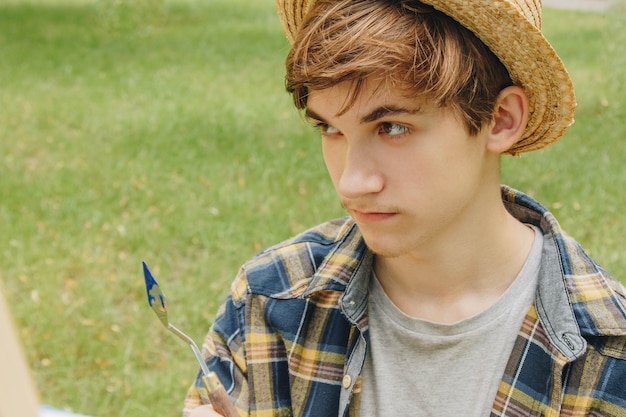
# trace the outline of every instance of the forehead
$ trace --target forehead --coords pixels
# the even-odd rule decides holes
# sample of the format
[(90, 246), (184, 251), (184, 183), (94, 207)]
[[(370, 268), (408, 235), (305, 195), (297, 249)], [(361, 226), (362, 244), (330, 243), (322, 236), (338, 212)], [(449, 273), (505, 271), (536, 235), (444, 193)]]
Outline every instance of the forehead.
[(307, 100), (306, 112), (310, 118), (315, 116), (329, 118), (342, 116), (347, 113), (352, 113), (362, 116), (376, 111), (380, 112), (384, 110), (388, 112), (419, 113), (435, 109), (427, 104), (427, 100), (407, 95), (405, 89), (390, 86), (384, 80), (366, 79), (357, 87), (354, 82), (346, 81), (322, 90), (309, 90)]

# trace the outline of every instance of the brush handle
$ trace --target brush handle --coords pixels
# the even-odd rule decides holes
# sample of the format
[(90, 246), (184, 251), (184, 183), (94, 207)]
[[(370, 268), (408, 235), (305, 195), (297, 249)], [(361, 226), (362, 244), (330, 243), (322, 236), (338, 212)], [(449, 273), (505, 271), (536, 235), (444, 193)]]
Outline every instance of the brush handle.
[(225, 417), (240, 417), (229, 397), (224, 387), (219, 380), (215, 372), (210, 372), (202, 377), (203, 382), (214, 410)]

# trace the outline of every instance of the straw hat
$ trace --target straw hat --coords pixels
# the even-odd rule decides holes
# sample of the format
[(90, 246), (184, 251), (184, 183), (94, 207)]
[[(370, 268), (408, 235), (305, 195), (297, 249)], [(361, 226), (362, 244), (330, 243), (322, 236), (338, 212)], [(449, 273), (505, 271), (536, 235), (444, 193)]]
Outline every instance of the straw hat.
[[(541, 0), (421, 0), (422, 3), (430, 5), (451, 17), (470, 30), (490, 48), (508, 70), (514, 83), (523, 87), (530, 101), (530, 116), (527, 128), (518, 143), (508, 152), (514, 154), (530, 151), (542, 148), (557, 140), (574, 121), (573, 117), (576, 103), (572, 82), (562, 62), (541, 31)], [(317, 0), (276, 0), (279, 17), (288, 39), (292, 43), (306, 13), (310, 10)]]

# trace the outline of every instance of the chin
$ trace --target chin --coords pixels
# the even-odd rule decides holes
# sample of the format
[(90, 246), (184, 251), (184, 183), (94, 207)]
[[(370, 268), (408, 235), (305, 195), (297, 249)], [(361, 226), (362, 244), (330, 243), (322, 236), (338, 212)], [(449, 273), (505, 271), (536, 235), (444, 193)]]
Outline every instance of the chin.
[(397, 245), (385, 244), (373, 240), (365, 238), (365, 242), (369, 249), (377, 256), (388, 258), (394, 258), (399, 257), (408, 252), (407, 248), (405, 248), (400, 245), (396, 244)]

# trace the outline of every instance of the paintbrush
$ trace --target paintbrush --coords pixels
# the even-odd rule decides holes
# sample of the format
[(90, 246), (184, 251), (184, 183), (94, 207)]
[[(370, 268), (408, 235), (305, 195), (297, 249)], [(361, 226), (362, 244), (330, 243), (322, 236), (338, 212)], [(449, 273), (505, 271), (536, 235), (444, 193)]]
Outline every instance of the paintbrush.
[(161, 322), (166, 328), (188, 344), (192, 350), (200, 366), (202, 373), (202, 381), (207, 392), (214, 410), (226, 417), (239, 417), (239, 416), (224, 387), (221, 383), (215, 372), (210, 371), (203, 358), (197, 345), (191, 338), (169, 322), (167, 312), (167, 306), (166, 299), (157, 282), (150, 271), (146, 263), (142, 262), (148, 300), (149, 304)]

